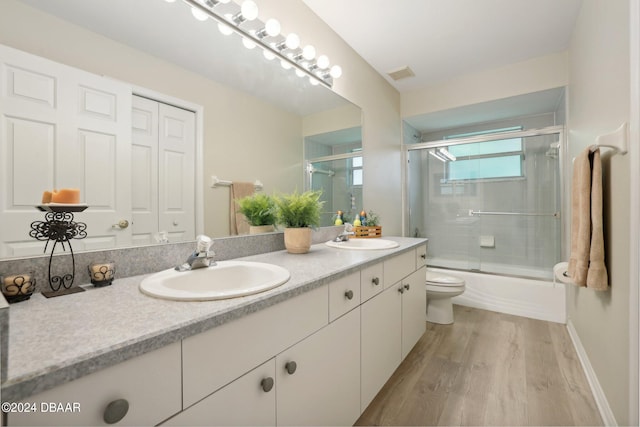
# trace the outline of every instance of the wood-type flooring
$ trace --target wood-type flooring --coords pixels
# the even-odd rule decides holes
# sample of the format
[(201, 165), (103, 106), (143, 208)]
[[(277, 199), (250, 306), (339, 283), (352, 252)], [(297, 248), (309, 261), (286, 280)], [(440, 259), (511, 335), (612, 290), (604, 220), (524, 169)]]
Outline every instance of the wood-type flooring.
[(451, 325), (438, 325), (427, 322), (426, 332), (414, 348), (361, 416), (355, 425), (432, 426), (573, 426), (602, 425), (602, 420), (565, 325), (466, 307), (454, 306), (455, 323)]

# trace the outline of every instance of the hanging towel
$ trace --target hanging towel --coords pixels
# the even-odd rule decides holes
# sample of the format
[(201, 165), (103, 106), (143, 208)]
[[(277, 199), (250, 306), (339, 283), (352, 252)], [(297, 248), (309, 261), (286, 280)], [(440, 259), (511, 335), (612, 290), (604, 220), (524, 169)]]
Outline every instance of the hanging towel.
[(603, 182), (602, 167), (599, 148), (593, 152), (591, 188), (591, 238), (589, 264), (589, 268), (587, 274), (587, 287), (596, 290), (608, 290), (608, 278), (607, 269), (605, 263), (605, 257), (603, 223)]
[(568, 273), (575, 284), (579, 286), (592, 288), (596, 290), (605, 290), (609, 287), (606, 267), (604, 263), (604, 246), (602, 208), (602, 169), (599, 148), (592, 153), (589, 147), (577, 156), (573, 166), (571, 231), (571, 252), (568, 267)]
[(229, 202), (230, 209), (230, 235), (249, 234), (249, 225), (244, 215), (240, 211), (236, 200), (253, 194), (255, 190), (254, 184), (249, 182), (232, 182), (230, 189), (230, 204)]

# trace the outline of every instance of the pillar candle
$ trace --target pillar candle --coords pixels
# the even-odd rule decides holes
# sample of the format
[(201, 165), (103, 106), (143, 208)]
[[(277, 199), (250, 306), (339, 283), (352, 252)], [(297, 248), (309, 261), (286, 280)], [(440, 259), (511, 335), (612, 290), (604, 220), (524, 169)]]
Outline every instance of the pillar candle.
[(80, 203), (80, 190), (72, 188), (65, 188), (57, 191), (54, 190), (52, 194), (51, 202), (55, 203), (76, 204)]

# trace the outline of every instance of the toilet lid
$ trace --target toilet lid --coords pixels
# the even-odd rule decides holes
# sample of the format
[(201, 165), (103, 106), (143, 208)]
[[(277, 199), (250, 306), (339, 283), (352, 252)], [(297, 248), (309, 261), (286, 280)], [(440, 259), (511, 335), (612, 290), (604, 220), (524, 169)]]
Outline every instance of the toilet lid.
[(456, 277), (447, 275), (439, 272), (435, 272), (427, 270), (426, 275), (426, 279), (427, 283), (438, 286), (463, 286), (465, 283), (463, 279)]

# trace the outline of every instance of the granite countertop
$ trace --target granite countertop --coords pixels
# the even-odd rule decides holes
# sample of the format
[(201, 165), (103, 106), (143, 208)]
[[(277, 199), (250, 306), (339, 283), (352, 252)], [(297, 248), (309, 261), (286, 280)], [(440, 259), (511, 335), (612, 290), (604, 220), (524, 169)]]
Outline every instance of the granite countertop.
[(274, 289), (250, 296), (216, 301), (190, 302), (164, 300), (146, 296), (139, 291), (138, 285), (147, 275), (116, 279), (111, 286), (100, 288), (86, 286), (86, 292), (48, 299), (35, 293), (30, 300), (12, 305), (9, 311), (8, 373), (6, 382), (2, 384), (3, 401), (15, 401), (188, 337), (247, 314), (257, 311), (337, 279), (361, 268), (426, 243), (426, 239), (394, 237), (384, 237), (401, 243), (398, 248), (384, 250), (356, 251), (330, 248), (323, 244), (314, 244), (308, 254), (296, 255), (280, 251), (238, 259), (276, 264), (288, 269), (291, 275), (288, 282)]

